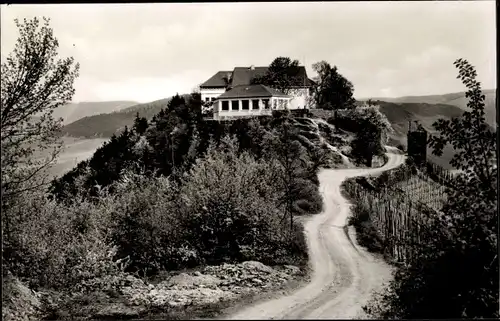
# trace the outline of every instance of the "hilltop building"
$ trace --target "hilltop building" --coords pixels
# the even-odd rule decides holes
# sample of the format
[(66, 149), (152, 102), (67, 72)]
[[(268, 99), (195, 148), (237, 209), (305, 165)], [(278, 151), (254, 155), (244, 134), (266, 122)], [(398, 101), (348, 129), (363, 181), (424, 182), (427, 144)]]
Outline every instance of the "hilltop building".
[(268, 67), (237, 67), (232, 71), (220, 71), (200, 85), (200, 89), (201, 97), (204, 102), (213, 104), (213, 109), (214, 119), (227, 119), (257, 115), (262, 115), (271, 114), (272, 110), (287, 109), (306, 109), (313, 81), (307, 77), (306, 69), (302, 66), (299, 67), (297, 76), (291, 89), (293, 89), (291, 94), (287, 95), (277, 90), (261, 84), (256, 85), (252, 85), (252, 80), (256, 77), (265, 75), (268, 71)]

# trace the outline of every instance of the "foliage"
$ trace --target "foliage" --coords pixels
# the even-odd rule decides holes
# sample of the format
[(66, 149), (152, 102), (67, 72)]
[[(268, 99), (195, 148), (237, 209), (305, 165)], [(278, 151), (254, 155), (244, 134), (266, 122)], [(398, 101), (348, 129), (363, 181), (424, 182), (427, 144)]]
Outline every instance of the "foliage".
[(148, 122), (146, 118), (142, 117), (139, 116), (139, 112), (137, 112), (136, 117), (134, 121), (133, 130), (139, 135), (143, 135), (147, 129), (148, 127)]
[(437, 121), (434, 126), (438, 133), (430, 138), (430, 145), (436, 154), (441, 153), (445, 144), (451, 144), (457, 151), (452, 161), (457, 168), (466, 172), (457, 176), (452, 183), (452, 187), (447, 190), (448, 198), (439, 215), (430, 215), (426, 226), (429, 232), (429, 236), (426, 241), (413, 244), (412, 248), (417, 254), (414, 263), (398, 270), (390, 288), (378, 298), (380, 303), (372, 306), (371, 312), (384, 318), (498, 318), (498, 291), (499, 285), (497, 235), (497, 175), (495, 151), (496, 147), (495, 135), (487, 125), (484, 118), (484, 97), (481, 93), (480, 84), (475, 80), (476, 72), (466, 60), (460, 59), (454, 63), (459, 70), (459, 77), (468, 89), (466, 95), (469, 99), (468, 107), (470, 111), (465, 112), (461, 118)]
[[(55, 109), (71, 100), (74, 93), (73, 82), (78, 75), (79, 65), (74, 63), (74, 58), (56, 59), (58, 55), (57, 51), (59, 44), (49, 25), (49, 19), (45, 18), (42, 27), (37, 17), (30, 20), (25, 19), (21, 24), (16, 18), (15, 23), (19, 29), (20, 35), (13, 51), (1, 65), (1, 118), (2, 206), (6, 206), (6, 202), (11, 200), (11, 196), (36, 189), (45, 184), (47, 175), (45, 171), (58, 155), (61, 145), (57, 133), (60, 129), (62, 120), (53, 118), (52, 114)], [(51, 149), (51, 156), (46, 159), (36, 154)]]
[(351, 151), (351, 156), (355, 159), (362, 161), (366, 166), (371, 167), (372, 163), (373, 156), (378, 156), (383, 155), (384, 149), (381, 143), (381, 132), (375, 125), (371, 124), (364, 120), (361, 124), (362, 130), (358, 131), (354, 139), (351, 143), (352, 153)]
[(161, 269), (173, 269), (198, 263), (198, 259), (192, 247), (182, 242), (186, 234), (181, 228), (180, 221), (178, 214), (177, 189), (174, 183), (165, 177), (153, 178), (127, 171), (120, 180), (115, 183), (116, 191), (116, 207), (112, 215), (113, 226), (112, 231), (113, 240), (118, 247), (117, 257), (122, 259), (127, 258), (130, 263), (127, 271), (148, 274), (154, 273)]
[(316, 108), (327, 109), (331, 110), (338, 109), (347, 109), (355, 107), (355, 100), (353, 97), (354, 88), (351, 82), (340, 74), (336, 66), (331, 67), (325, 60), (317, 63), (313, 64), (313, 69), (318, 75), (313, 91), (314, 100), (316, 104)]
[(110, 224), (108, 213), (112, 210), (112, 203), (106, 202), (97, 205), (81, 200), (70, 206), (65, 206), (49, 200), (43, 194), (36, 192), (28, 198), (19, 199), (6, 210), (2, 212), (2, 255), (4, 262), (9, 269), (33, 288), (46, 287), (72, 290), (82, 281), (103, 275), (115, 273), (118, 269), (113, 260), (116, 250), (111, 244), (107, 234)]
[(207, 263), (219, 263), (224, 261), (256, 259), (269, 264), (276, 264), (293, 258), (303, 260), (305, 253), (304, 239), (295, 235), (301, 231), (293, 226), (291, 237), (280, 221), (280, 213), (277, 206), (278, 194), (274, 188), (273, 173), (270, 169), (273, 165), (263, 161), (256, 161), (247, 151), (237, 155), (238, 147), (235, 139), (225, 137), (216, 149), (212, 144), (204, 158), (197, 161), (182, 187), (181, 197), (185, 205), (182, 209), (186, 233), (191, 236), (189, 240)]
[(365, 164), (370, 167), (374, 156), (381, 156), (384, 152), (384, 146), (388, 140), (389, 134), (393, 132), (392, 127), (385, 115), (381, 113), (377, 107), (357, 107), (357, 108), (337, 113), (337, 116), (330, 120), (334, 125), (341, 129), (356, 133), (355, 139), (351, 143), (353, 157), (360, 162)]
[(276, 57), (269, 66), (267, 73), (264, 75), (256, 77), (252, 79), (252, 84), (263, 84), (275, 89), (285, 94), (290, 94), (294, 89), (292, 88), (301, 84), (303, 80), (299, 74), (299, 61), (290, 59), (289, 57)]

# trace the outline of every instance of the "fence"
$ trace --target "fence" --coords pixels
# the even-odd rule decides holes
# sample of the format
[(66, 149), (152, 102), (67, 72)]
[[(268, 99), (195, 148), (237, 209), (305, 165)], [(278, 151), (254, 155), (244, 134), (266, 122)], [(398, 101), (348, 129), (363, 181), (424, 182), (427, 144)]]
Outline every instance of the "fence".
[[(444, 196), (444, 188), (436, 183), (435, 188), (431, 185), (420, 188), (414, 188), (422, 182), (411, 183), (414, 178), (429, 180), (428, 176), (424, 173), (411, 166), (403, 165), (402, 167), (386, 172), (378, 177), (374, 189), (362, 183), (364, 179), (354, 178), (346, 180), (343, 185), (346, 192), (360, 209), (368, 214), (372, 223), (382, 240), (386, 253), (397, 262), (406, 263), (413, 263), (419, 244), (423, 244), (432, 233), (428, 228), (430, 220), (440, 215), (440, 204), (438, 199)], [(436, 165), (432, 169), (437, 176), (447, 178), (450, 173)], [(403, 182), (410, 182), (403, 188), (397, 185)]]

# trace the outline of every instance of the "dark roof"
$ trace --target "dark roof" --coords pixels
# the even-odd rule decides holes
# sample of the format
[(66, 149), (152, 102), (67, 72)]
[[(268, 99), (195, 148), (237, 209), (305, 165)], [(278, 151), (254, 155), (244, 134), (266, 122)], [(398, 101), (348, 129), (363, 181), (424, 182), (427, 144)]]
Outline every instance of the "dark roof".
[(222, 87), (224, 88), (226, 87), (226, 83), (223, 77), (227, 77), (227, 75), (232, 73), (232, 71), (219, 71), (213, 76), (202, 84), (200, 86), (201, 88), (205, 87), (206, 88)]
[(220, 95), (217, 99), (243, 98), (274, 97), (290, 97), (279, 91), (264, 85), (259, 84), (257, 85), (242, 85), (233, 87), (232, 89)]
[[(255, 67), (253, 70), (249, 67), (237, 67), (233, 70), (232, 81), (232, 86), (245, 85), (250, 85), (253, 78), (259, 76), (265, 75), (268, 70), (268, 67)], [(304, 66), (298, 66), (298, 77), (297, 82), (295, 86), (310, 86), (314, 83), (307, 76), (306, 70)]]
[[(219, 71), (213, 76), (202, 84), (199, 86), (202, 88), (209, 88), (226, 87), (226, 83), (224, 79), (228, 74), (231, 75), (231, 86), (250, 85), (253, 78), (264, 75), (268, 72), (268, 67), (255, 67), (253, 70), (249, 67), (235, 67), (233, 71)], [(310, 79), (307, 76), (306, 70), (304, 66), (299, 66), (298, 73), (298, 79), (295, 85), (300, 87), (305, 86), (309, 87), (315, 83)]]
[(249, 85), (251, 84), (251, 80), (255, 77), (259, 76), (263, 76), (267, 73), (268, 67), (255, 67), (254, 69), (250, 69), (250, 67), (235, 67), (233, 71), (232, 83), (232, 86)]

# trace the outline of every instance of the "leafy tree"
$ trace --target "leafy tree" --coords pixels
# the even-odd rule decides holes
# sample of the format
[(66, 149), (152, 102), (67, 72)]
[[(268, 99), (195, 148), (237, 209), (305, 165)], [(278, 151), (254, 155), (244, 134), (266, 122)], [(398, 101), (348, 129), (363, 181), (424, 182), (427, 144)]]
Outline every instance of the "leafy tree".
[(352, 150), (352, 156), (362, 161), (366, 166), (371, 167), (372, 165), (372, 160), (374, 156), (377, 156), (383, 153), (384, 149), (381, 143), (381, 129), (375, 125), (365, 120), (360, 124), (362, 129), (357, 132), (355, 139), (351, 142)]
[(354, 88), (351, 82), (341, 75), (338, 71), (336, 66), (331, 67), (329, 63), (325, 61), (323, 61), (313, 64), (313, 69), (318, 75), (315, 86), (313, 88), (313, 95), (317, 108), (332, 110), (336, 109), (353, 108), (355, 107), (355, 100), (353, 97)]
[(415, 263), (398, 271), (389, 291), (383, 297), (380, 314), (386, 318), (499, 318), (499, 267), (497, 241), (498, 237), (496, 145), (495, 134), (489, 129), (484, 116), (484, 97), (473, 66), (463, 59), (458, 59), (454, 64), (459, 70), (459, 77), (467, 89), (468, 109), (461, 117), (448, 120), (441, 119), (432, 124), (437, 133), (429, 138), (429, 144), (433, 149), (433, 153), (440, 156), (446, 144), (451, 144), (456, 152), (450, 163), (465, 172), (459, 175), (447, 190), (448, 198), (439, 215), (430, 215), (427, 225), (428, 241), (415, 245), (418, 255), (415, 259)]
[(262, 76), (258, 76), (251, 80), (253, 84), (263, 84), (278, 90), (283, 93), (287, 94), (291, 94), (294, 89), (294, 87), (301, 83), (302, 79), (299, 74), (299, 64), (298, 60), (292, 60), (288, 57), (276, 57), (270, 65), (266, 74)]
[(276, 172), (276, 180), (280, 191), (282, 191), (280, 198), (280, 205), (284, 206), (285, 212), (284, 218), (290, 217), (290, 228), (293, 229), (294, 202), (299, 198), (300, 188), (297, 187), (301, 179), (305, 179), (308, 173), (307, 168), (308, 159), (306, 150), (296, 138), (298, 131), (290, 122), (289, 118), (278, 119), (282, 123), (277, 126), (275, 130), (266, 134), (264, 143), (267, 156), (277, 161), (279, 166)]
[[(78, 75), (79, 63), (75, 64), (73, 58), (57, 59), (59, 43), (49, 25), (49, 19), (45, 18), (42, 27), (38, 18), (30, 20), (25, 19), (21, 24), (16, 18), (15, 23), (19, 29), (20, 35), (13, 51), (1, 66), (1, 142), (2, 206), (11, 196), (36, 189), (45, 184), (47, 176), (46, 170), (53, 162), (60, 151), (62, 144), (59, 140), (58, 132), (62, 125), (62, 120), (52, 118), (53, 110), (71, 100), (74, 93), (73, 82)], [(43, 159), (42, 154), (49, 149), (51, 153), (50, 157)]]

